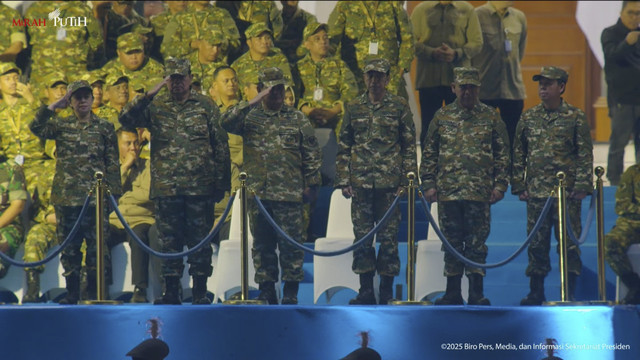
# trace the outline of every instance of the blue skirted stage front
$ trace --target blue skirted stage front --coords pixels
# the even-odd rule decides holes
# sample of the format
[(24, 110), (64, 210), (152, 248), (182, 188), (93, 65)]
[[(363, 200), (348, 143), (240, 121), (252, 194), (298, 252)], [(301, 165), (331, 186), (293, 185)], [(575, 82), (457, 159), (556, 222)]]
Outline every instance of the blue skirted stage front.
[(559, 348), (555, 355), (563, 359), (595, 360), (622, 359), (636, 360), (640, 358), (640, 320), (637, 307), (626, 306), (536, 307), (487, 307), (465, 306), (452, 307), (412, 306), (236, 306), (228, 305), (194, 306), (189, 304), (178, 306), (128, 305), (115, 306), (52, 306), (0, 306), (0, 326), (1, 358), (14, 360), (73, 359), (107, 360), (126, 359), (125, 354), (145, 338), (146, 320), (158, 316), (163, 322), (162, 337), (170, 347), (169, 359), (179, 360), (194, 359), (294, 359), (298, 360), (339, 359), (358, 347), (358, 331), (370, 331), (370, 346), (378, 351), (384, 360), (433, 359), (443, 360), (450, 359), (544, 359), (545, 338), (556, 338)]

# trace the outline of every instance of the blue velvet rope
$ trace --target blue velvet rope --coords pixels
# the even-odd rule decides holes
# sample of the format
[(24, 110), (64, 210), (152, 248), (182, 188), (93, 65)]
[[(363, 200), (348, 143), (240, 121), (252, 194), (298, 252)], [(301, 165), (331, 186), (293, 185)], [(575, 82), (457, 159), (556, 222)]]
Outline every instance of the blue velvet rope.
[(542, 224), (542, 220), (546, 217), (551, 207), (553, 200), (552, 196), (548, 198), (538, 219), (534, 227), (523, 244), (510, 256), (504, 260), (496, 263), (488, 264), (483, 264), (469, 260), (456, 250), (445, 237), (436, 223), (429, 210), (429, 206), (424, 197), (421, 197), (422, 204), (430, 222), (438, 236), (447, 250), (459, 260), (469, 266), (486, 269), (499, 267), (505, 265), (519, 255), (529, 244), (533, 239), (534, 235), (538, 232)]
[(169, 253), (158, 252), (147, 245), (138, 237), (128, 224), (119, 210), (117, 202), (114, 196), (110, 194), (109, 199), (119, 220), (123, 225), (126, 231), (144, 251), (150, 254), (163, 259), (178, 259), (190, 255), (199, 250), (210, 242), (215, 235), (219, 232), (232, 207), (235, 195), (231, 195), (228, 203), (219, 221), (204, 239), (203, 239), (195, 246), (183, 252)]
[(313, 254), (319, 256), (327, 257), (340, 255), (351, 251), (363, 245), (365, 241), (371, 239), (379, 229), (385, 225), (399, 201), (399, 196), (396, 197), (391, 205), (380, 221), (376, 225), (373, 229), (372, 229), (361, 239), (349, 246), (340, 250), (332, 251), (318, 251), (305, 246), (297, 242), (284, 232), (275, 222), (265, 208), (260, 199), (259, 196), (255, 195), (255, 200), (260, 211), (275, 231), (292, 245), (302, 250)]
[[(573, 230), (571, 226), (571, 221), (567, 215), (567, 227), (568, 231), (567, 232), (572, 241), (578, 245), (582, 245), (586, 241), (595, 213), (595, 205), (596, 201), (595, 200), (598, 194), (597, 193), (597, 188), (592, 195), (591, 199), (590, 206), (585, 223), (582, 228), (581, 235), (579, 239), (577, 239)], [(567, 210), (565, 205), (565, 212), (568, 214)]]
[(13, 265), (20, 267), (34, 267), (42, 265), (48, 262), (61, 253), (66, 246), (70, 243), (75, 236), (79, 229), (81, 221), (86, 214), (92, 193), (91, 191), (86, 198), (78, 218), (75, 223), (72, 229), (67, 237), (59, 247), (59, 248), (49, 254), (43, 259), (39, 261), (33, 262), (23, 262), (15, 260), (4, 253), (0, 252), (0, 258), (5, 261)]

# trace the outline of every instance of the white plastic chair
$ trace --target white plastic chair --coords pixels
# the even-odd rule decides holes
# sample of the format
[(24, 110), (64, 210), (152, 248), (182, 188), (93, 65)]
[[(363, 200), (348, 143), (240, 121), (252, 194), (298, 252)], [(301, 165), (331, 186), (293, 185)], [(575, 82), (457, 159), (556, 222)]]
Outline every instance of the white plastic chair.
[[(632, 265), (633, 271), (640, 274), (640, 244), (633, 244), (628, 248), (627, 254)], [(618, 301), (622, 299), (627, 295), (628, 289), (622, 282), (618, 276), (616, 276), (616, 300)]]
[[(353, 252), (349, 252), (338, 256), (326, 257), (314, 255), (313, 263), (314, 265), (314, 303), (316, 303), (321, 295), (325, 292), (327, 293), (327, 302), (329, 302), (332, 296), (342, 288), (346, 288), (351, 289), (357, 292), (359, 288), (359, 276), (352, 271)], [(342, 249), (352, 245), (355, 238), (351, 215), (351, 199), (344, 198), (340, 189), (336, 189), (332, 194), (330, 201), (327, 226), (326, 237), (322, 238), (318, 238), (315, 242), (315, 250), (320, 251), (333, 251)]]
[[(445, 291), (446, 285), (446, 278), (443, 274), (444, 264), (444, 253), (441, 249), (442, 243), (430, 224), (426, 240), (417, 241), (417, 247), (415, 277), (415, 290), (416, 300), (420, 300), (424, 298), (431, 299), (440, 293)], [(468, 294), (468, 280), (466, 276), (462, 276), (462, 295), (466, 301)], [(438, 211), (437, 203), (431, 204), (431, 213), (437, 224), (438, 218)]]

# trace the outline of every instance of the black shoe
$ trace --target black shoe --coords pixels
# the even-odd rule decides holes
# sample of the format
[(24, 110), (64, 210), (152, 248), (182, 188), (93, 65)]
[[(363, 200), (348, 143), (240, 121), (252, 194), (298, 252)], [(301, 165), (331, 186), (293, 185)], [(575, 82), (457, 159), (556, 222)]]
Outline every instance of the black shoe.
[(67, 293), (65, 297), (59, 301), (59, 304), (64, 305), (74, 305), (78, 303), (79, 297), (80, 277), (76, 274), (72, 274), (65, 277)]
[(181, 305), (182, 303), (180, 297), (180, 278), (173, 276), (166, 276), (165, 279), (165, 291), (163, 295), (154, 301), (154, 305)]
[(530, 292), (526, 297), (521, 300), (520, 305), (523, 306), (536, 306), (543, 305), (541, 304), (547, 300), (544, 293), (544, 276), (538, 275), (532, 275), (530, 278)]
[(468, 305), (481, 305), (486, 306), (491, 305), (489, 299), (485, 298), (483, 292), (483, 278), (482, 274), (474, 273), (469, 275), (468, 274), (469, 284), (469, 290)]
[(461, 294), (461, 281), (462, 275), (457, 275), (453, 276), (447, 276), (447, 282), (445, 294), (443, 297), (436, 299), (434, 305), (463, 305), (464, 301)]
[(35, 270), (30, 270), (25, 271), (27, 283), (27, 288), (24, 295), (22, 299), (22, 303), (36, 303), (40, 302), (39, 291), (40, 293), (40, 285), (39, 272)]
[(207, 283), (208, 277), (203, 275), (193, 276), (192, 301), (192, 305), (211, 305), (211, 300), (207, 296)]
[(277, 297), (275, 289), (275, 283), (271, 281), (267, 281), (259, 284), (260, 293), (256, 299), (266, 301), (270, 305), (277, 305), (278, 303)]
[(635, 273), (624, 275), (619, 277), (623, 283), (628, 289), (628, 291), (624, 299), (620, 301), (620, 304), (636, 305), (640, 304), (640, 277)]
[(147, 296), (147, 292), (146, 288), (142, 288), (137, 286), (135, 286), (133, 294), (130, 300), (130, 303), (148, 303)]
[(349, 301), (350, 306), (351, 305), (377, 305), (376, 301), (375, 296), (373, 289), (360, 289), (360, 290), (357, 296)]
[(387, 305), (393, 298), (393, 288), (394, 276), (380, 275), (379, 298), (379, 305)]
[(287, 305), (298, 305), (298, 300), (297, 296), (299, 288), (299, 282), (295, 281), (286, 281), (283, 290), (283, 297), (280, 304)]

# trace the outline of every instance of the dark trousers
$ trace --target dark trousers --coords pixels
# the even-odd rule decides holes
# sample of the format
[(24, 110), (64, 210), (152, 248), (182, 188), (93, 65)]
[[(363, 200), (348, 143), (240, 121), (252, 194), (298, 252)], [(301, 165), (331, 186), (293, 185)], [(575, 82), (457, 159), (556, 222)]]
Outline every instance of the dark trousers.
[(501, 118), (505, 123), (510, 142), (510, 146), (512, 146), (515, 137), (516, 127), (522, 113), (524, 105), (524, 100), (497, 99), (489, 100), (485, 100), (481, 99), (482, 102), (499, 110)]
[[(132, 284), (137, 287), (142, 288), (147, 288), (149, 279), (149, 260), (154, 263), (154, 269), (161, 269), (161, 259), (155, 256), (151, 256), (141, 248), (125, 230), (111, 226), (111, 232), (109, 248), (125, 241), (129, 242), (131, 250)], [(138, 224), (132, 228), (135, 234), (147, 245), (157, 251), (161, 251), (161, 247), (157, 235), (157, 231), (151, 231), (153, 224)], [(159, 277), (159, 274), (153, 277)]]
[(426, 137), (429, 125), (433, 117), (437, 110), (443, 107), (443, 102), (447, 105), (455, 101), (456, 97), (450, 86), (439, 86), (435, 87), (422, 88), (418, 89), (421, 112), (421, 126), (420, 141), (422, 148), (426, 142)]

